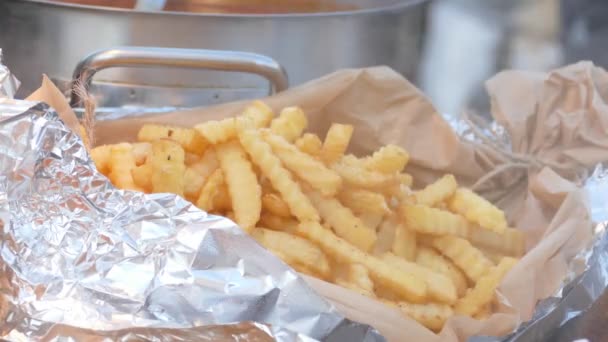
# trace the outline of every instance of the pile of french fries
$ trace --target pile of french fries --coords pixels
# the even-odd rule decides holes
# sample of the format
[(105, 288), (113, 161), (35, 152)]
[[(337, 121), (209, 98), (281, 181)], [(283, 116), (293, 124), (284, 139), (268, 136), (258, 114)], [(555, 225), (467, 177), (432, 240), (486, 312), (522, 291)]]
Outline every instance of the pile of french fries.
[(192, 128), (145, 124), (138, 133), (138, 142), (99, 146), (90, 151), (96, 166), (116, 187), (152, 193), (172, 193), (182, 196), (207, 212), (229, 217), (261, 244), (296, 270), (350, 289), (395, 307), (432, 330), (439, 331), (450, 316), (465, 315), (479, 319), (487, 318), (496, 307), (495, 289), (525, 250), (524, 237), (520, 231), (509, 228), (503, 212), (475, 193), (458, 185), (455, 178), (448, 174), (422, 189), (411, 191), (412, 177), (403, 171), (409, 160), (408, 152), (397, 146), (386, 145), (367, 157), (358, 157), (346, 153), (354, 129), (352, 125), (332, 124), (323, 140), (311, 133), (305, 133), (308, 123), (305, 113), (298, 107), (284, 108), (276, 118), (269, 106), (256, 100), (238, 117), (202, 123)]

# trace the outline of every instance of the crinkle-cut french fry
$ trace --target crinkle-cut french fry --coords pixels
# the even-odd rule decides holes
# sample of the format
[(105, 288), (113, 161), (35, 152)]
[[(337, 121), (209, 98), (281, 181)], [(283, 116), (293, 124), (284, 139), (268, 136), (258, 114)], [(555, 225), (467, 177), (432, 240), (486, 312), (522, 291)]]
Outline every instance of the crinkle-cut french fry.
[(295, 219), (291, 218), (286, 218), (267, 213), (263, 213), (261, 217), (259, 222), (259, 226), (279, 231), (284, 231), (293, 234), (297, 231), (298, 223)]
[(460, 269), (449, 260), (445, 258), (433, 249), (426, 247), (419, 247), (417, 251), (416, 263), (432, 270), (450, 277), (457, 290), (457, 295), (460, 297), (464, 295), (468, 287), (466, 277)]
[(153, 191), (152, 183), (152, 179), (153, 169), (151, 164), (145, 164), (135, 167), (131, 170), (131, 174), (134, 182), (136, 186), (144, 191), (144, 192), (149, 193)]
[(287, 141), (292, 142), (299, 138), (308, 125), (308, 121), (306, 116), (302, 109), (298, 107), (286, 107), (281, 111), (280, 116), (271, 121), (270, 128), (274, 134), (281, 136)]
[(262, 192), (256, 176), (252, 169), (251, 163), (247, 158), (244, 150), (237, 141), (231, 141), (216, 146), (216, 152), (219, 163), (224, 175), (232, 203), (232, 207), (236, 218), (236, 223), (247, 232), (254, 228), (260, 217), (261, 211), (261, 196)]
[(377, 232), (379, 229), (379, 227), (383, 220), (384, 216), (383, 214), (369, 213), (364, 213), (360, 214), (356, 214), (356, 216), (360, 218), (364, 225), (366, 227), (372, 230)]
[(434, 206), (446, 200), (452, 196), (457, 189), (458, 185), (454, 176), (450, 174), (447, 174), (433, 183), (428, 185), (423, 189), (419, 191), (415, 192), (415, 197), (417, 205), (418, 204), (429, 206)]
[(365, 296), (374, 298), (375, 297), (373, 281), (370, 279), (369, 272), (365, 266), (358, 264), (350, 264), (345, 278), (336, 278), (335, 281), (336, 284), (354, 291), (359, 293)]
[(329, 261), (323, 251), (317, 246), (311, 242), (301, 237), (282, 232), (266, 229), (256, 228), (251, 231), (251, 236), (262, 245), (271, 250), (280, 252), (284, 257), (284, 261), (289, 264), (298, 264), (302, 265), (316, 273), (321, 274), (324, 278), (328, 278), (331, 271)]
[(507, 221), (504, 212), (479, 195), (468, 189), (462, 188), (458, 188), (448, 203), (450, 210), (454, 212), (462, 215), (470, 221), (478, 224), (482, 227), (497, 232), (503, 232), (507, 226)]
[(197, 154), (202, 154), (208, 145), (208, 142), (199, 134), (193, 129), (171, 126), (152, 124), (144, 124), (138, 132), (138, 140), (141, 142), (151, 142), (162, 139), (170, 139), (181, 145), (184, 150)]
[(213, 148), (208, 148), (199, 159), (199, 160), (189, 165), (186, 169), (184, 176), (185, 181), (184, 192), (186, 198), (198, 198), (201, 190), (205, 182), (214, 171), (219, 168), (219, 162), (217, 159), (215, 151)]
[(342, 180), (336, 172), (328, 168), (321, 162), (315, 158), (299, 150), (296, 146), (291, 144), (280, 136), (274, 134), (266, 130), (262, 135), (265, 141), (271, 146), (272, 150), (286, 168), (298, 177), (306, 182), (312, 187), (327, 196), (332, 196), (336, 194), (340, 188)]
[(215, 210), (213, 206), (215, 198), (218, 194), (220, 190), (220, 188), (224, 182), (224, 175), (222, 170), (218, 168), (208, 177), (203, 186), (201, 190), (197, 201), (196, 202), (196, 206), (201, 209), (207, 212), (211, 212)]
[(302, 191), (298, 183), (294, 180), (289, 172), (283, 166), (278, 157), (273, 154), (270, 146), (263, 140), (259, 131), (254, 128), (252, 121), (246, 117), (242, 117), (237, 120), (238, 136), (243, 147), (247, 152), (253, 161), (260, 169), (263, 174), (267, 177), (289, 207), (291, 213), (301, 221), (319, 221), (319, 214)]
[(148, 158), (153, 170), (151, 178), (152, 188), (152, 192), (157, 193), (172, 193), (183, 197), (185, 165), (184, 163), (185, 153), (181, 145), (175, 141), (166, 139), (158, 140), (152, 142), (152, 151)]
[(383, 215), (389, 213), (390, 210), (385, 198), (382, 194), (368, 190), (346, 187), (339, 192), (338, 198), (342, 204), (355, 212), (363, 213), (363, 212)]
[(410, 261), (415, 260), (417, 247), (417, 242), (416, 240), (417, 234), (414, 230), (410, 229), (394, 215), (391, 219), (392, 220), (391, 224), (395, 226), (395, 234), (393, 242), (391, 248), (393, 253), (398, 256)]
[(493, 300), (495, 293), (495, 291), (504, 277), (518, 261), (518, 259), (508, 257), (504, 257), (498, 265), (491, 268), (484, 276), (480, 277), (475, 285), (463, 298), (459, 299), (455, 305), (454, 309), (456, 313), (472, 316), (479, 312), (482, 308)]
[(142, 190), (136, 186), (132, 177), (131, 170), (136, 167), (135, 160), (132, 153), (132, 146), (127, 143), (112, 145), (109, 163), (109, 167), (110, 169), (108, 177), (113, 184), (120, 189), (137, 190)]
[(480, 247), (477, 248), (491, 261), (495, 264), (498, 264), (502, 258), (506, 257), (506, 255), (500, 253), (486, 248)]
[(152, 151), (152, 146), (150, 143), (144, 142), (142, 143), (133, 143), (132, 146), (132, 152), (137, 166), (139, 166), (145, 163), (148, 157), (151, 155)]
[[(186, 152), (185, 154), (185, 158), (184, 162), (187, 167), (189, 167), (197, 163), (201, 160), (201, 155), (195, 154), (190, 152)], [(205, 152), (209, 151), (209, 149), (206, 149)]]
[(398, 146), (389, 144), (381, 148), (369, 157), (364, 159), (364, 165), (367, 169), (384, 173), (391, 174), (401, 172), (406, 166), (409, 159), (409, 154), (402, 148)]
[(345, 183), (357, 187), (376, 190), (397, 185), (396, 184), (396, 178), (393, 176), (374, 171), (367, 170), (355, 162), (348, 160), (351, 158), (343, 158), (342, 160), (332, 165), (332, 169), (340, 175)]
[(465, 274), (468, 278), (475, 282), (485, 275), (494, 264), (489, 259), (485, 257), (481, 251), (471, 245), (469, 241), (461, 238), (450, 236), (444, 236), (433, 239), (433, 246), (443, 254), (454, 262)]
[(522, 231), (511, 228), (506, 228), (500, 233), (477, 227), (471, 227), (469, 234), (469, 239), (474, 245), (500, 253), (516, 257), (521, 257), (525, 252), (525, 236)]
[(406, 173), (401, 173), (397, 174), (397, 179), (399, 183), (403, 186), (408, 187), (406, 188), (411, 188), (413, 184), (413, 178), (410, 174)]
[(370, 228), (366, 227), (362, 220), (354, 215), (352, 211), (342, 205), (339, 201), (334, 198), (322, 196), (319, 192), (312, 190), (306, 193), (324, 221), (330, 225), (337, 235), (364, 251), (370, 251), (377, 239), (376, 232)]
[[(219, 121), (208, 121), (195, 126), (195, 130), (208, 141), (212, 144), (217, 144), (229, 141), (237, 136), (236, 122), (236, 118), (227, 118)], [(267, 105), (260, 101), (254, 101), (244, 110), (243, 117), (249, 118), (253, 121), (253, 125), (257, 128), (266, 127), (271, 121), (273, 116), (273, 112)]]
[(304, 133), (301, 137), (296, 140), (295, 144), (298, 149), (303, 152), (312, 156), (319, 156), (322, 148), (322, 142), (319, 137), (311, 133)]
[(457, 290), (451, 279), (445, 275), (414, 263), (407, 261), (391, 253), (387, 253), (382, 256), (382, 260), (393, 267), (400, 269), (405, 272), (412, 274), (426, 283), (428, 294), (430, 298), (442, 303), (453, 304), (457, 299)]
[(394, 219), (392, 214), (383, 219), (378, 228), (377, 233), (377, 239), (373, 249), (373, 255), (377, 256), (382, 255), (387, 252), (391, 251), (393, 244), (395, 240), (397, 227), (399, 223), (398, 220)]
[(90, 151), (90, 155), (98, 171), (103, 174), (107, 176), (110, 172), (110, 168), (111, 156), (112, 145), (102, 145), (94, 148)]
[(282, 198), (276, 194), (272, 193), (262, 195), (262, 209), (274, 215), (285, 218), (291, 218), (291, 213), (288, 205), (284, 202)]
[(400, 212), (405, 222), (407, 227), (421, 233), (435, 235), (451, 235), (463, 237), (467, 237), (469, 230), (469, 223), (463, 218), (450, 212), (420, 205), (404, 205), (400, 207)]
[(235, 138), (236, 136), (235, 118), (227, 118), (219, 121), (212, 120), (199, 124), (195, 126), (195, 130), (208, 141), (212, 144), (218, 144), (229, 141), (231, 139)]
[(349, 125), (333, 123), (330, 127), (328, 131), (320, 153), (320, 157), (326, 165), (331, 165), (342, 157), (347, 149), (354, 130), (354, 126)]
[(424, 304), (415, 304), (400, 302), (398, 305), (402, 312), (431, 330), (438, 332), (441, 330), (445, 323), (454, 313), (450, 306), (443, 304), (430, 303)]
[(301, 235), (318, 244), (325, 253), (331, 256), (339, 262), (350, 263), (357, 263), (366, 267), (370, 274), (371, 279), (376, 283), (381, 283), (401, 298), (413, 302), (420, 302), (426, 299), (427, 293), (427, 287), (423, 280), (417, 278), (410, 274), (390, 266), (385, 263), (381, 260), (366, 253), (358, 249), (343, 239), (338, 237), (330, 230), (326, 229), (317, 222), (302, 222), (298, 228), (298, 234)]
[(232, 202), (228, 188), (226, 183), (224, 181), (219, 187), (216, 195), (213, 200), (213, 211), (216, 212), (228, 211), (232, 210)]

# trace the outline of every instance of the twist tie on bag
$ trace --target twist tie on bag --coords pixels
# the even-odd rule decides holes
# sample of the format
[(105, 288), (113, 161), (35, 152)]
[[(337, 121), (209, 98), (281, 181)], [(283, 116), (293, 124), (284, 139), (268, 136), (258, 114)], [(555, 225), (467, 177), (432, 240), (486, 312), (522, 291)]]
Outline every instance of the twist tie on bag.
[(512, 151), (508, 143), (501, 143), (498, 135), (495, 130), (491, 128), (489, 123), (484, 121), (480, 116), (465, 111), (461, 115), (460, 119), (466, 126), (465, 132), (464, 136), (470, 136), (467, 142), (472, 144), (480, 151), (484, 151), (483, 148), (488, 149), (497, 156), (494, 156), (500, 160), (499, 164), (480, 178), (471, 186), (471, 190), (482, 192), (484, 188), (502, 176), (515, 172), (518, 176), (512, 177), (514, 180), (503, 187), (502, 195), (514, 188), (526, 185), (529, 177), (530, 173), (537, 172), (544, 168), (549, 168), (557, 173), (578, 183), (583, 180), (588, 178), (589, 172), (585, 165), (574, 161), (575, 165), (567, 165), (545, 159), (537, 155), (517, 153)]

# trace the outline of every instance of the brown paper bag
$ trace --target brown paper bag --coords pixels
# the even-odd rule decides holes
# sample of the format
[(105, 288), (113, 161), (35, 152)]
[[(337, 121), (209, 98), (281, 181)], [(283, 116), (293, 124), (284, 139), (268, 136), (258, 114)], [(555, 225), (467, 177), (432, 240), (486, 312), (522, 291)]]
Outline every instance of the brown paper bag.
[[(463, 141), (442, 118), (420, 91), (392, 70), (382, 67), (357, 70), (343, 70), (263, 100), (276, 110), (286, 106), (300, 105), (309, 116), (310, 130), (322, 136), (332, 122), (348, 123), (356, 126), (351, 148), (354, 154), (368, 154), (384, 143), (399, 144), (411, 153), (410, 171), (420, 187), (444, 173), (453, 173), (461, 184), (470, 186), (493, 170), (501, 170), (489, 184), (503, 192), (500, 184), (515, 173), (524, 180), (523, 186), (509, 188), (510, 192), (501, 198), (501, 206), (508, 209), (510, 222), (529, 234), (529, 251), (500, 285), (502, 304), (498, 312), (485, 321), (477, 321), (467, 317), (453, 317), (439, 334), (435, 334), (395, 310), (371, 299), (317, 279), (306, 278), (313, 287), (349, 318), (372, 325), (391, 341), (465, 341), (472, 335), (502, 335), (510, 332), (520, 323), (531, 318), (537, 301), (553, 294), (562, 284), (569, 272), (568, 262), (592, 240), (591, 224), (583, 192), (573, 183), (581, 179), (581, 171), (601, 160), (608, 159), (608, 135), (602, 135), (608, 122), (608, 108), (605, 103), (608, 78), (603, 71), (586, 62), (564, 68), (547, 75), (507, 72), (500, 74), (488, 82), (495, 118), (511, 133), (514, 156), (503, 148)], [(238, 102), (207, 108), (201, 108), (160, 115), (98, 122), (95, 131), (97, 145), (134, 140), (141, 125), (149, 122), (178, 125), (189, 127), (202, 121), (238, 115), (248, 102)], [(51, 103), (58, 100), (52, 96), (45, 100)], [(45, 83), (39, 92), (53, 85)]]

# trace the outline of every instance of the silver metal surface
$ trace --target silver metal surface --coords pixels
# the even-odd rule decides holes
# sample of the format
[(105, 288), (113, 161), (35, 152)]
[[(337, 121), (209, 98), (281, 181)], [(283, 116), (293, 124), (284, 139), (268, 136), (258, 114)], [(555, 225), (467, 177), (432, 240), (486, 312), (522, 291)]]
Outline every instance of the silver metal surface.
[[(21, 94), (25, 95), (38, 88), (43, 72), (54, 80), (69, 82), (77, 62), (91, 52), (116, 46), (148, 46), (242, 51), (262, 54), (271, 57), (285, 67), (292, 86), (323, 76), (338, 69), (379, 65), (388, 65), (411, 80), (415, 79), (419, 60), (420, 47), (424, 34), (424, 22), (427, 0), (360, 0), (351, 2), (363, 9), (355, 11), (317, 14), (245, 15), (163, 13), (64, 5), (44, 1), (24, 0), (1, 0), (0, 5), (0, 44), (6, 51), (6, 63), (23, 82)], [(177, 106), (201, 105), (196, 96), (180, 95), (182, 90), (189, 95), (194, 89), (209, 93), (209, 89), (217, 89), (221, 95), (234, 90), (244, 95), (263, 96), (266, 91), (266, 83), (258, 77), (240, 73), (229, 74), (215, 71), (169, 70), (143, 70), (118, 68), (100, 72), (95, 78), (98, 83), (123, 85), (124, 91), (112, 98), (129, 98), (129, 94), (138, 94), (135, 98), (155, 99), (150, 105), (164, 105), (169, 102)], [(150, 86), (160, 89), (167, 88), (178, 94), (165, 97), (151, 96), (146, 93)], [(100, 106), (113, 106), (125, 104), (108, 102), (102, 94), (97, 94)], [(143, 105), (133, 100), (126, 104)]]
[[(74, 85), (84, 85), (84, 91), (88, 92), (94, 75), (101, 70), (119, 67), (159, 67), (218, 70), (225, 71), (235, 71), (256, 74), (267, 79), (271, 85), (269, 94), (286, 90), (289, 85), (287, 76), (283, 68), (271, 58), (257, 54), (227, 51), (142, 47), (118, 47), (99, 51), (88, 56), (78, 63), (73, 75)], [(75, 87), (71, 94), (71, 103), (73, 107), (81, 104), (81, 99)]]

